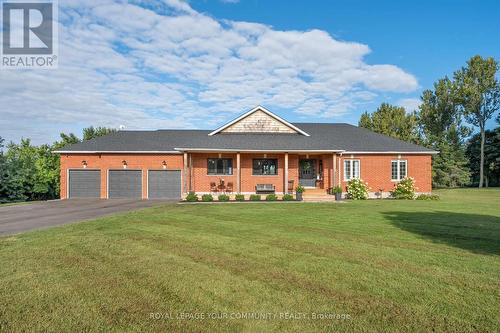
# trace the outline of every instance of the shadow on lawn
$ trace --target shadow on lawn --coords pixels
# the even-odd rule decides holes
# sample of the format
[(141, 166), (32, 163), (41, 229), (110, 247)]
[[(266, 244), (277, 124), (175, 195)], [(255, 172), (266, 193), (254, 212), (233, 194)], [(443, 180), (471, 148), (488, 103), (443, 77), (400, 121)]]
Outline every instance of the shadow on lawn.
[(500, 217), (485, 215), (458, 213), (440, 211), (435, 212), (388, 212), (384, 214), (386, 218), (390, 220), (392, 224), (402, 229), (422, 236), (435, 242), (446, 244), (467, 250), (475, 253), (490, 254), (500, 254)]

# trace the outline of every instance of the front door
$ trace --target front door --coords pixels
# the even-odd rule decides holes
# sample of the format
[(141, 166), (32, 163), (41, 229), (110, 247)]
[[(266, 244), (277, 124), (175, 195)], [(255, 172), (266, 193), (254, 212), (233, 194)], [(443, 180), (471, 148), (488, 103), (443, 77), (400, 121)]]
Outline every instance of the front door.
[(299, 182), (302, 186), (307, 187), (315, 187), (316, 183), (316, 160), (314, 159), (302, 159), (300, 160), (299, 161)]

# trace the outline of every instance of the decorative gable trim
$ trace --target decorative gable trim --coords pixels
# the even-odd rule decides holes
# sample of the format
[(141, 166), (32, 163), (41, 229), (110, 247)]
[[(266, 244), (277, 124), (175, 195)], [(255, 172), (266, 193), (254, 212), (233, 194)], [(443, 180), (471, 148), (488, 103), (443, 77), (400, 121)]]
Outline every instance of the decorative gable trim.
[(230, 127), (236, 123), (256, 112), (259, 111), (263, 112), (274, 119), (296, 132), (305, 136), (310, 136), (309, 134), (280, 117), (261, 106), (257, 106), (251, 110), (235, 119), (219, 128), (208, 134), (210, 136), (214, 135), (221, 132)]

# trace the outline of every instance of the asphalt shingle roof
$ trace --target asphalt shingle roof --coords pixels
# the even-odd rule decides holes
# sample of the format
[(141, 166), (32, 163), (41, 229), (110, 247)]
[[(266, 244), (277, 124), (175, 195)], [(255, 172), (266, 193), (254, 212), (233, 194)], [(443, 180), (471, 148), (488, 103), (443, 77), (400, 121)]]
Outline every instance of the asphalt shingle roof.
[(306, 150), (316, 150), (358, 152), (410, 152), (434, 153), (434, 151), (418, 145), (412, 144), (345, 123), (328, 124), (324, 123), (293, 123), (294, 125), (311, 135), (305, 136), (300, 134), (236, 133), (222, 133), (211, 136), (207, 135), (212, 131), (206, 130), (168, 130), (146, 131), (121, 131), (79, 143), (63, 147), (59, 152), (152, 152), (173, 151), (177, 148), (195, 149), (267, 150), (295, 151)]

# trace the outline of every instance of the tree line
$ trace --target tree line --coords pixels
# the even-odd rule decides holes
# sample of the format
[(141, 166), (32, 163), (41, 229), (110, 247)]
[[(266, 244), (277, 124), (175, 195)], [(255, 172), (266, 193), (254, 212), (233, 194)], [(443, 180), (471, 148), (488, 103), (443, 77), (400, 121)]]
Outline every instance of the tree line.
[[(486, 131), (486, 122), (491, 119), (500, 108), (500, 83), (496, 77), (499, 69), (498, 62), (493, 58), (483, 58), (478, 55), (468, 60), (465, 66), (453, 73), (453, 78), (444, 77), (436, 81), (432, 89), (425, 90), (421, 96), (421, 103), (418, 110), (408, 112), (402, 107), (382, 103), (378, 109), (372, 113), (365, 112), (361, 116), (358, 125), (376, 132), (421, 145), (440, 152), (432, 158), (433, 180), (433, 187), (457, 187), (473, 185), (480, 187), (500, 186), (500, 126)], [(500, 125), (500, 114), (496, 119), (496, 123)]]
[(83, 128), (82, 139), (72, 133), (68, 134), (60, 133), (60, 140), (55, 142), (51, 145), (45, 144), (38, 146), (33, 145), (30, 139), (22, 139), (19, 144), (11, 142), (4, 146), (4, 139), (0, 138), (0, 203), (20, 201), (47, 200), (59, 198), (60, 182), (60, 155), (52, 153), (68, 144), (78, 143), (84, 140), (88, 140), (117, 131), (114, 129), (103, 127), (93, 127)]

